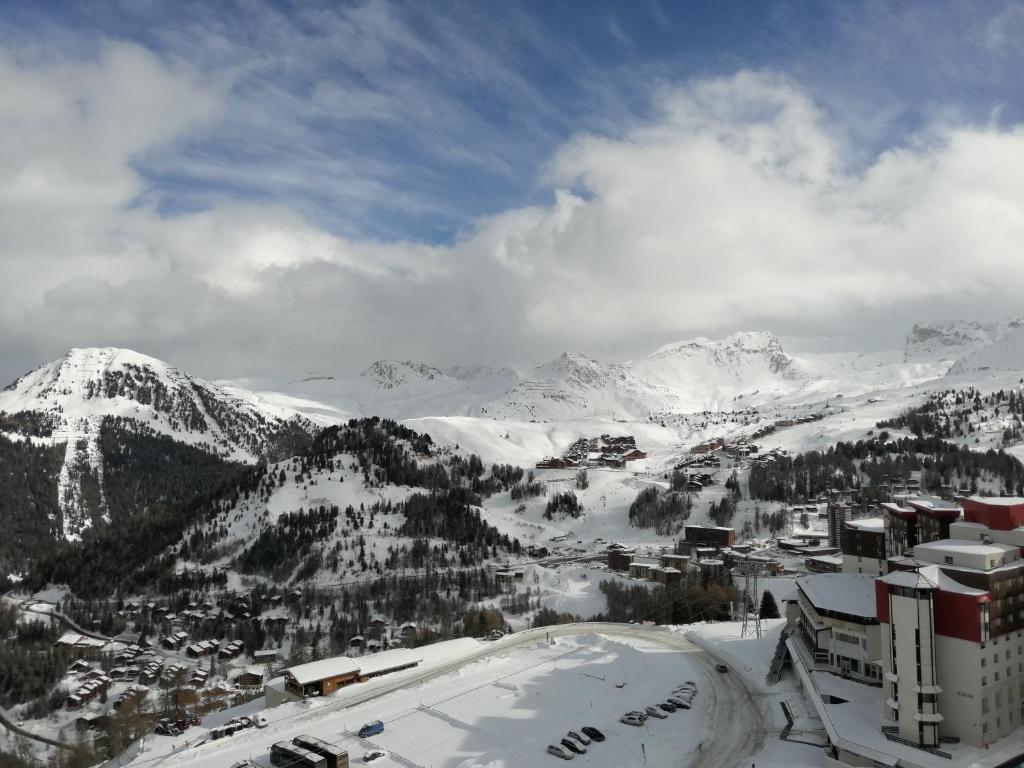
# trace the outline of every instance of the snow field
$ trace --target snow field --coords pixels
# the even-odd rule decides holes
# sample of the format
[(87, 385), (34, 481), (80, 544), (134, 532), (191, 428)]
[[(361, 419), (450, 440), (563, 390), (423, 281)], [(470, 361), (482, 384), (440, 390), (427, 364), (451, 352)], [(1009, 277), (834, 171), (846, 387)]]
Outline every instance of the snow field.
[[(535, 641), (462, 666), (442, 676), (346, 709), (320, 714), (308, 704), (292, 704), (267, 712), (272, 725), (264, 731), (247, 731), (244, 741), (219, 741), (170, 756), (161, 765), (218, 768), (244, 758), (269, 767), (267, 752), (270, 743), (306, 732), (348, 748), (354, 762), (370, 749), (378, 747), (391, 753), (379, 766), (430, 766), (434, 768), (468, 768), (558, 765), (546, 752), (547, 744), (556, 743), (569, 731), (593, 724), (607, 736), (605, 743), (595, 743), (573, 764), (608, 767), (641, 764), (645, 751), (649, 765), (669, 766), (687, 763), (705, 734), (710, 681), (689, 652), (664, 648), (642, 638), (613, 638), (587, 633), (574, 637)], [(674, 688), (690, 678), (702, 688), (693, 710), (671, 713), (666, 720), (649, 719), (643, 728), (635, 728), (617, 722), (624, 712), (663, 702)], [(384, 720), (385, 732), (366, 741), (352, 735), (365, 721)], [(142, 754), (137, 762), (143, 765), (148, 755)], [(314, 707), (326, 708), (327, 699)]]

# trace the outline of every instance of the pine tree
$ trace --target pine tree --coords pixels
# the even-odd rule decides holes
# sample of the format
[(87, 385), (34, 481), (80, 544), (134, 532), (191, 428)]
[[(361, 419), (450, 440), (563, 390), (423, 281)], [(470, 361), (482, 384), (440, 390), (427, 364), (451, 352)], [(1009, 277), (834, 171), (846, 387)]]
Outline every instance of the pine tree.
[(780, 618), (779, 610), (773, 593), (769, 590), (764, 590), (762, 594), (762, 598), (759, 611), (760, 618), (765, 619), (771, 619)]

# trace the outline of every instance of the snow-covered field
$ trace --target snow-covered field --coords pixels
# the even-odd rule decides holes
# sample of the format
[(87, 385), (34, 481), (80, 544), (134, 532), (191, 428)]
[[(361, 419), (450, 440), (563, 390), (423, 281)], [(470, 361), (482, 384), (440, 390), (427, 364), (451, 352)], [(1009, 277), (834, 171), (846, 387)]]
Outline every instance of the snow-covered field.
[[(348, 749), (353, 759), (376, 747), (388, 751), (390, 756), (375, 765), (456, 768), (556, 765), (545, 749), (571, 731), (591, 724), (606, 734), (606, 742), (592, 745), (576, 764), (594, 766), (643, 765), (680, 766), (702, 761), (714, 748), (715, 734), (730, 725), (710, 721), (711, 715), (743, 705), (744, 692), (714, 673), (708, 656), (673, 631), (615, 628), (613, 637), (577, 628), (552, 628), (550, 642), (541, 629), (491, 645), (492, 655), (469, 663), (454, 662), (438, 670), (443, 674), (346, 708), (340, 708), (353, 693), (351, 689), (313, 703), (289, 704), (266, 712), (271, 726), (240, 737), (201, 745), (167, 756), (160, 765), (220, 768), (246, 758), (268, 767), (268, 745), (305, 732)], [(649, 719), (641, 729), (617, 722), (624, 712), (660, 703), (686, 680), (695, 680), (701, 689), (693, 709), (669, 714), (665, 720)], [(140, 766), (182, 739), (154, 738), (154, 743), (135, 760)], [(385, 732), (366, 741), (352, 735), (365, 721), (384, 720)], [(741, 726), (758, 732), (756, 716)], [(727, 750), (748, 747), (744, 737)], [(574, 636), (556, 636), (570, 630)]]

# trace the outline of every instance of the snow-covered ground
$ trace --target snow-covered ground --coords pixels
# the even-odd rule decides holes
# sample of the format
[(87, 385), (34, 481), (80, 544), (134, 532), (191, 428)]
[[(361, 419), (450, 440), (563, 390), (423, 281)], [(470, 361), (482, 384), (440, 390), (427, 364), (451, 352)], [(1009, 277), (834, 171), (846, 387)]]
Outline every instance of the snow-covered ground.
[[(155, 737), (134, 763), (142, 766), (163, 753), (160, 765), (218, 768), (246, 758), (268, 766), (268, 745), (305, 732), (347, 748), (354, 759), (374, 747), (389, 751), (389, 757), (376, 765), (457, 768), (554, 765), (545, 747), (584, 725), (594, 725), (606, 735), (606, 742), (592, 745), (577, 765), (607, 766), (647, 765), (728, 768), (763, 746), (765, 732), (760, 712), (738, 679), (714, 673), (712, 659), (684, 639), (679, 632), (664, 629), (608, 625), (572, 625), (522, 633), (482, 648), (489, 655), (469, 662), (455, 653), (451, 661), (425, 660), (426, 671), (406, 674), (405, 686), (362, 701), (361, 685), (311, 703), (288, 704), (266, 712), (270, 727), (238, 737), (192, 747), (167, 756), (169, 742), (182, 746), (183, 739)], [(649, 719), (641, 729), (617, 722), (624, 712), (660, 703), (687, 679), (696, 681), (700, 689), (694, 709), (669, 714), (665, 720)], [(376, 719), (385, 721), (384, 733), (365, 741), (352, 734), (365, 722)], [(392, 687), (382, 677), (379, 688)]]

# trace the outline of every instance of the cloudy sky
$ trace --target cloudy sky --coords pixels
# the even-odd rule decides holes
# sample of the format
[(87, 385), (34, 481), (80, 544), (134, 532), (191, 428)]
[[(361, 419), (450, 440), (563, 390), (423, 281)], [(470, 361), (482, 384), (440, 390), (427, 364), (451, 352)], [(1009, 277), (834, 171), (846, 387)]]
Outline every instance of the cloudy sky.
[(1017, 2), (601, 2), (217, 2), (8, 2), (0, 15), (0, 375), (5, 381), (72, 346), (125, 345), (210, 377), (357, 372), (377, 358), (423, 359), (436, 364), (543, 360), (568, 348), (607, 358), (634, 355), (672, 339), (769, 328), (787, 336), (834, 337), (836, 345), (897, 346), (913, 321), (967, 317), (991, 320), (1024, 312), (1024, 4)]

